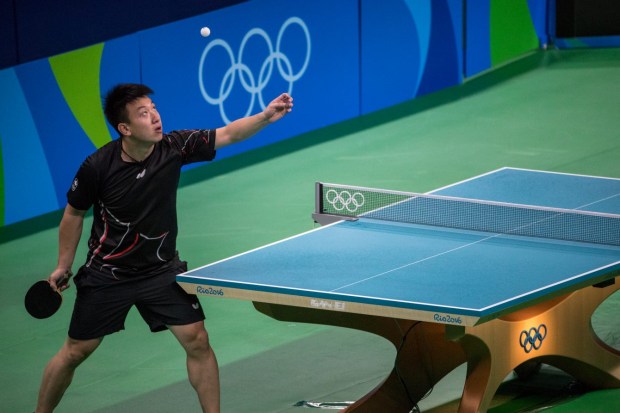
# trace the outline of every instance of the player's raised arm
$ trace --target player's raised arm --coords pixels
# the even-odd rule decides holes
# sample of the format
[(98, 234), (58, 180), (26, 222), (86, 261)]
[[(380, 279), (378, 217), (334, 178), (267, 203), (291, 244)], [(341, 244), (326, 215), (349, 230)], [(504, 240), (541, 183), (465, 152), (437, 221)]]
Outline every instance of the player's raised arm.
[(268, 125), (277, 121), (283, 117), (292, 110), (293, 104), (293, 99), (288, 93), (284, 93), (279, 96), (270, 102), (268, 106), (261, 112), (257, 114), (236, 120), (223, 127), (217, 129), (216, 134), (215, 149), (219, 148), (242, 141), (252, 136)]

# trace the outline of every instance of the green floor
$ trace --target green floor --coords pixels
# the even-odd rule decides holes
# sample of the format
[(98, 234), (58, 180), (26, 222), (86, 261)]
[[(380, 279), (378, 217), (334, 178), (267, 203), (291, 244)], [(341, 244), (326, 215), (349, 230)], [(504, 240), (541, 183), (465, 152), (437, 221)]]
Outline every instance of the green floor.
[[(194, 267), (312, 229), (313, 184), (316, 180), (418, 192), (428, 191), (503, 166), (509, 166), (584, 174), (620, 177), (620, 49), (539, 52), (454, 88), (367, 116), (313, 132), (278, 144), (186, 172), (179, 195), (180, 228), (179, 247), (183, 257)], [(385, 340), (364, 333), (321, 326), (280, 323), (257, 313), (248, 302), (203, 298), (209, 331), (221, 365), (223, 413), (272, 413), (305, 411), (292, 405), (299, 401), (339, 402), (355, 400), (382, 380), (391, 368), (395, 351)], [(61, 312), (45, 322), (29, 318), (23, 309), (23, 293), (33, 281), (47, 276), (56, 262), (58, 214), (54, 214), (0, 230), (0, 315), (4, 321), (0, 337), (0, 412), (17, 413), (33, 411), (42, 368), (64, 340), (75, 290), (67, 290)], [(135, 311), (130, 314), (126, 331), (106, 338), (101, 348), (81, 367), (57, 412), (199, 412), (199, 406), (186, 378), (183, 352), (169, 333), (150, 334)], [(529, 383), (507, 382), (497, 396), (504, 401), (492, 409), (492, 413), (541, 411), (560, 412), (620, 412), (620, 390), (591, 392), (575, 395), (568, 392), (569, 377), (546, 369)], [(461, 367), (443, 381), (421, 405), (423, 411), (438, 412), (452, 408), (462, 389), (464, 371)], [(598, 311), (592, 323), (601, 338), (620, 350), (620, 297), (617, 293)], [(303, 101), (296, 101), (295, 111), (303, 111)], [(86, 251), (82, 245), (77, 256), (83, 257)], [(284, 122), (295, 122), (294, 112)]]

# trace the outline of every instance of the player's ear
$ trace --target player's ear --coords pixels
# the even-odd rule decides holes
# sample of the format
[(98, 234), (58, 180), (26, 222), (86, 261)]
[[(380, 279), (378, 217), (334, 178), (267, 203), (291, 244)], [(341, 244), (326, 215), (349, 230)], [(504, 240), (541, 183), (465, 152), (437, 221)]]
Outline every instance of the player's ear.
[(125, 123), (119, 123), (117, 129), (121, 135), (126, 136), (130, 136), (131, 134), (131, 132), (129, 127), (130, 126)]

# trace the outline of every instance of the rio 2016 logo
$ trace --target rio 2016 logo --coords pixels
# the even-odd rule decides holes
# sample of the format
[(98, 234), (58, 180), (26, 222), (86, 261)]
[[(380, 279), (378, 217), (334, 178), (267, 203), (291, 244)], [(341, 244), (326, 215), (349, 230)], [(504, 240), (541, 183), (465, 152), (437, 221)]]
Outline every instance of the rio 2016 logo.
[(455, 317), (449, 314), (441, 314), (435, 313), (433, 317), (433, 320), (440, 323), (447, 324), (454, 324), (461, 325), (463, 322), (461, 318), (462, 317)]
[[(253, 28), (245, 34), (236, 55), (228, 42), (222, 39), (215, 39), (207, 44), (201, 55), (198, 71), (198, 78), (201, 93), (206, 102), (219, 107), (221, 118), (227, 124), (231, 122), (225, 110), (225, 103), (230, 96), (238, 78), (240, 86), (251, 96), (245, 116), (251, 115), (257, 102), (263, 110), (269, 102), (265, 102), (263, 92), (274, 76), (278, 76), (287, 83), (289, 95), (293, 93), (293, 84), (303, 76), (309, 65), (311, 53), (311, 39), (309, 30), (305, 22), (300, 17), (290, 17), (284, 22), (279, 31), (275, 44), (275, 49), (271, 37), (261, 28)], [(290, 58), (282, 50), (282, 43), (287, 31), (292, 26), (298, 26), (304, 34), (305, 44), (296, 45), (301, 50), (305, 50), (305, 58), (300, 68), (294, 68)], [(208, 70), (210, 66), (208, 56), (217, 48), (223, 49), (229, 60), (229, 66), (220, 80), (218, 92), (214, 94), (208, 94), (206, 85), (207, 81), (213, 81)], [(244, 62), (244, 55), (246, 48), (251, 49), (247, 43), (254, 37), (262, 39), (267, 47), (268, 53), (261, 65), (258, 73), (253, 72), (250, 66)]]
[(199, 294), (217, 296), (224, 296), (224, 293), (222, 289), (215, 289), (211, 287), (196, 286), (196, 292)]

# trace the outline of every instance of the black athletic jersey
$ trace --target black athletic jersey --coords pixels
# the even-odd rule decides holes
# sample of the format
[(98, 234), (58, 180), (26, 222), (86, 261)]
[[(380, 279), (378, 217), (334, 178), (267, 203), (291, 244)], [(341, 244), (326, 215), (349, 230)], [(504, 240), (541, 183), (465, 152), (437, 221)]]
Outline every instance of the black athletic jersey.
[(85, 266), (105, 276), (120, 279), (159, 273), (176, 255), (177, 220), (176, 207), (176, 195), (182, 166), (189, 163), (212, 160), (215, 156), (215, 130), (181, 130), (165, 134), (162, 140), (156, 144), (151, 154), (143, 162), (126, 162), (121, 159), (121, 140), (117, 139), (103, 146), (87, 158), (81, 165), (67, 194), (68, 203), (76, 209), (87, 210), (93, 205), (93, 221)]

